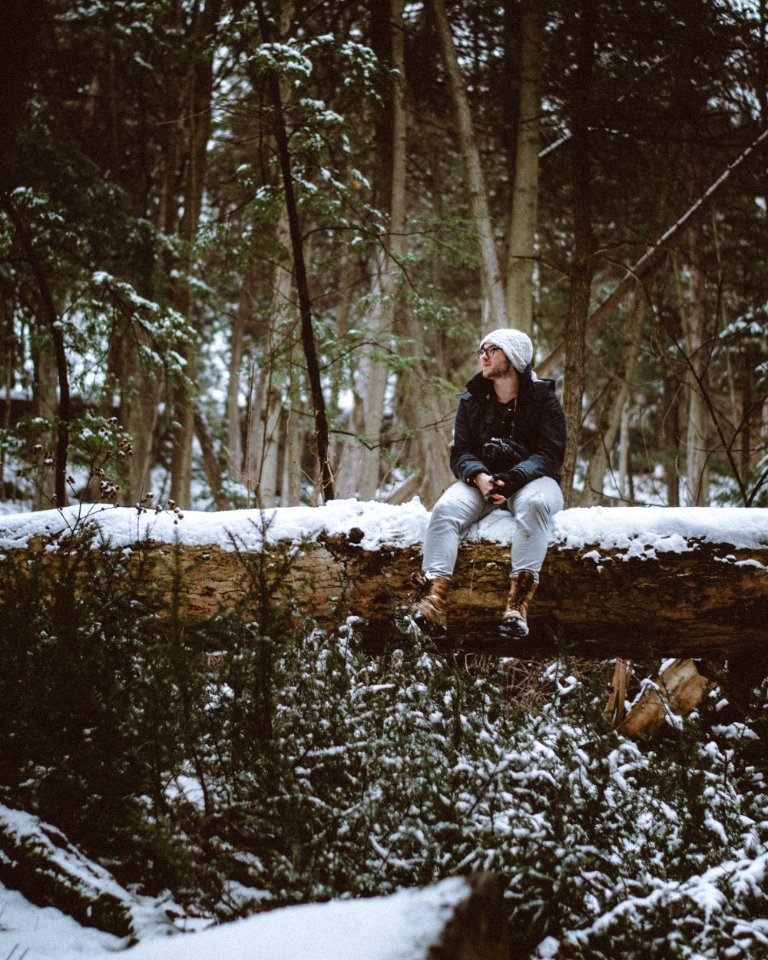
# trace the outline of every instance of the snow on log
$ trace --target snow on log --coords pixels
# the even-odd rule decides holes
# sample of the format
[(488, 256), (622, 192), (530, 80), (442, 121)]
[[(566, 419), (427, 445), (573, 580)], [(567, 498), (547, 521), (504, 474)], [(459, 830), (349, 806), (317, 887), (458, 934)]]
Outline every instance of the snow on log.
[(509, 934), (500, 881), (491, 875), (481, 874), (466, 878), (451, 878), (424, 889), (404, 890), (389, 896), (328, 902), (282, 908), (187, 935), (141, 943), (125, 953), (125, 960), (207, 960), (226, 957), (242, 960), (407, 960), (505, 960), (510, 956)]
[(84, 856), (56, 827), (28, 813), (0, 805), (0, 881), (9, 888), (18, 890), (31, 902), (42, 907), (51, 906), (72, 917), (85, 926), (92, 926), (121, 938), (130, 937), (150, 927), (172, 928), (168, 919), (154, 901), (134, 896), (117, 883), (109, 872)]
[[(768, 513), (759, 508), (572, 508), (556, 515), (551, 546), (530, 612), (531, 636), (514, 647), (494, 639), (506, 596), (514, 518), (500, 509), (472, 529), (463, 542), (449, 596), (451, 641), (463, 647), (526, 656), (560, 647), (586, 657), (714, 657), (764, 648), (768, 618)], [(411, 601), (410, 575), (419, 568), (421, 547), (430, 513), (416, 500), (399, 506), (344, 500), (322, 506), (179, 514), (110, 507), (76, 507), (0, 518), (0, 551), (50, 551), (51, 545), (86, 523), (94, 525), (101, 544), (129, 552), (149, 563), (153, 580), (170, 585), (174, 568), (183, 567), (182, 615), (191, 621), (207, 619), (219, 609), (231, 609), (254, 579), (261, 579), (274, 598), (293, 598), (301, 609), (323, 621), (339, 613), (359, 618), (360, 633), (367, 644), (404, 642), (393, 628), (394, 617)]]

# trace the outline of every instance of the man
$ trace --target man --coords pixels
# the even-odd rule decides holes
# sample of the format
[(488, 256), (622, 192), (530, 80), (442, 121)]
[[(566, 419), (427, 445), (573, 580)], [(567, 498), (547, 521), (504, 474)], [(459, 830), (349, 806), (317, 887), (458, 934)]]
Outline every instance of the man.
[(424, 595), (411, 611), (418, 628), (436, 639), (447, 633), (446, 596), (461, 540), (470, 526), (496, 508), (510, 509), (516, 520), (511, 547), (511, 574), (509, 594), (499, 629), (503, 637), (517, 639), (528, 635), (527, 609), (536, 589), (549, 542), (552, 515), (563, 508), (563, 498), (558, 482), (566, 441), (565, 419), (551, 380), (535, 380), (530, 366), (534, 350), (530, 338), (521, 331), (505, 327), (483, 337), (478, 352), (482, 370), (469, 381), (466, 391), (460, 394), (451, 450), (451, 469), (458, 480), (440, 498), (434, 506), (424, 542), (421, 585)]

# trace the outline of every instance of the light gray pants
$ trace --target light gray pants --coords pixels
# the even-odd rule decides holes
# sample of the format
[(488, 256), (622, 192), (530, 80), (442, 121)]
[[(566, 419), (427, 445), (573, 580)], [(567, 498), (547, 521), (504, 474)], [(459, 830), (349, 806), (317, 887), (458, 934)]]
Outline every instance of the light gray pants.
[[(498, 508), (493, 504), (487, 503), (478, 489), (459, 480), (447, 489), (434, 506), (424, 541), (422, 570), (427, 577), (452, 577), (460, 542), (471, 525)], [(524, 570), (530, 570), (538, 583), (539, 572), (545, 558), (552, 529), (552, 518), (564, 505), (562, 493), (557, 482), (547, 476), (530, 482), (515, 494), (506, 504), (515, 517), (515, 528), (511, 545), (511, 577)]]

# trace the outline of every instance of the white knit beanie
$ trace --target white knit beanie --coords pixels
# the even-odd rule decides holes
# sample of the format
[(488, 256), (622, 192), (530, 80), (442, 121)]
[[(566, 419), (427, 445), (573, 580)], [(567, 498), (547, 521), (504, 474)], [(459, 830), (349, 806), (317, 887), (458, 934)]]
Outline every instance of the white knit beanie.
[(529, 336), (523, 332), (512, 328), (500, 328), (488, 334), (481, 339), (480, 346), (486, 343), (499, 347), (518, 372), (522, 373), (531, 362), (533, 355), (533, 345)]

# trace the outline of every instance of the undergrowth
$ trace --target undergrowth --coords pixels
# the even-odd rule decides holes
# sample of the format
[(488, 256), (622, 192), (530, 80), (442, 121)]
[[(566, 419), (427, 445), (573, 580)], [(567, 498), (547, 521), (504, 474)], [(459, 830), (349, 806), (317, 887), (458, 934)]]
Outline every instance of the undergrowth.
[(249, 584), (238, 607), (193, 628), (178, 616), (185, 574), (177, 555), (170, 594), (162, 596), (140, 548), (128, 555), (96, 543), (87, 528), (35, 557), (13, 552), (1, 560), (0, 799), (52, 821), (121, 880), (153, 895), (169, 889), (176, 899), (225, 919), (282, 904), (385, 893), (480, 869), (503, 875), (516, 957), (665, 958), (753, 957), (768, 944), (768, 807), (761, 719), (768, 696), (765, 686), (754, 692), (755, 713), (735, 719), (728, 704), (714, 696), (699, 713), (646, 747), (622, 738), (604, 721), (605, 666), (556, 661), (538, 666), (445, 656), (406, 638), (386, 656), (371, 659), (357, 644), (354, 621), (323, 630), (271, 598), (290, 566), (290, 557), (243, 556)]

